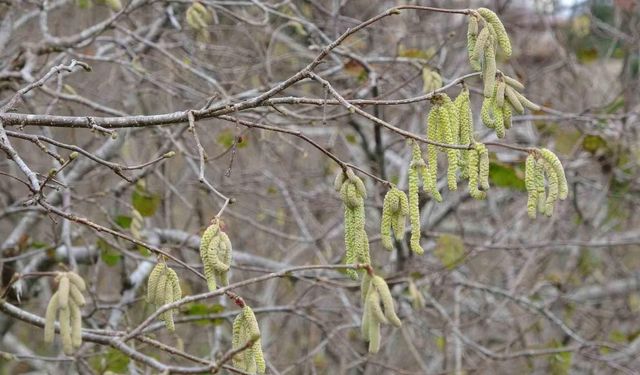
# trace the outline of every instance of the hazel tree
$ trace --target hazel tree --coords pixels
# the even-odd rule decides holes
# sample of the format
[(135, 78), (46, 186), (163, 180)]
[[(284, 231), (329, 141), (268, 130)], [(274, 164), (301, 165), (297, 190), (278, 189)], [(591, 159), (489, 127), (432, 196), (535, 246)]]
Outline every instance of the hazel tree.
[[(240, 1), (61, 0), (4, 4), (0, 40), (5, 58), (1, 68), (0, 148), (7, 157), (0, 167), (4, 208), (0, 214), (2, 285), (0, 325), (3, 335), (0, 367), (12, 374), (33, 371), (83, 373), (239, 373), (467, 373), (494, 368), (497, 374), (530, 371), (563, 374), (588, 368), (631, 373), (638, 369), (638, 339), (632, 328), (638, 310), (637, 277), (597, 262), (580, 248), (638, 246), (637, 232), (589, 231), (572, 222), (592, 220), (581, 212), (585, 194), (576, 187), (584, 178), (546, 137), (525, 138), (533, 122), (550, 118), (587, 123), (632, 117), (562, 112), (562, 101), (538, 101), (526, 85), (528, 73), (515, 62), (523, 45), (518, 29), (489, 7), (452, 8), (415, 5), (349, 3)], [(629, 312), (607, 320), (590, 302), (624, 295)], [(568, 260), (545, 249), (568, 248)], [(411, 38), (421, 38), (420, 48), (405, 47)], [(567, 239), (567, 227), (577, 236)]]

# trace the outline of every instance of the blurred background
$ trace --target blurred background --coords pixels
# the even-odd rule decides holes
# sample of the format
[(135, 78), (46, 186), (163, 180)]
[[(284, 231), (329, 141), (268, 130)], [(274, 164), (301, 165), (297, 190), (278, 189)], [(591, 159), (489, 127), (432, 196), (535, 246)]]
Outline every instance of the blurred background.
[[(562, 160), (569, 184), (569, 199), (558, 204), (552, 217), (527, 218), (523, 152), (491, 147), (490, 189), (486, 201), (472, 200), (463, 181), (456, 192), (448, 192), (442, 171), (439, 184), (445, 201), (436, 203), (420, 192), (423, 257), (410, 253), (407, 236), (389, 253), (380, 246), (380, 215), (386, 187), (367, 177), (366, 224), (374, 269), (389, 282), (403, 327), (383, 326), (381, 353), (370, 355), (360, 335), (360, 285), (336, 270), (306, 272), (238, 288), (237, 292), (256, 310), (270, 374), (640, 374), (640, 111), (640, 3), (636, 0), (363, 1), (359, 0), (202, 0), (211, 17), (202, 25), (186, 19), (191, 0), (152, 1), (142, 0), (5, 0), (0, 2), (0, 90), (3, 107), (19, 89), (40, 79), (54, 67), (77, 59), (91, 66), (91, 73), (78, 68), (54, 75), (7, 112), (84, 117), (154, 115), (224, 105), (254, 98), (307, 66), (322, 49), (350, 27), (400, 4), (453, 8), (489, 7), (502, 19), (515, 50), (510, 59), (498, 54), (498, 69), (526, 84), (525, 95), (544, 109), (515, 117), (503, 144), (552, 149)], [(315, 104), (300, 104), (293, 99), (196, 121), (195, 131), (207, 157), (201, 177), (197, 141), (187, 122), (116, 129), (114, 138), (99, 129), (4, 124), (10, 143), (41, 180), (71, 151), (66, 145), (75, 145), (100, 160), (81, 154), (46, 192), (50, 204), (164, 249), (199, 268), (199, 235), (225, 204), (220, 195), (235, 199), (221, 214), (234, 249), (231, 283), (298, 265), (341, 263), (344, 252), (342, 203), (332, 184), (339, 165), (296, 135), (242, 126), (241, 120), (302, 133), (339, 158), (406, 190), (411, 151), (405, 138), (339, 106), (324, 103), (332, 94), (316, 82), (304, 79), (276, 96), (315, 99)], [(91, 290), (82, 316), (85, 328), (120, 330), (134, 327), (154, 310), (143, 301), (147, 276), (155, 258), (144, 248), (52, 214), (30, 203), (22, 172), (3, 152), (0, 161), (0, 239), (3, 299), (41, 317), (54, 289), (50, 278), (28, 278), (7, 287), (15, 274), (64, 269), (71, 252)], [(404, 130), (424, 136), (430, 102), (423, 99), (423, 68), (439, 72), (445, 84), (469, 73), (465, 15), (419, 10), (404, 10), (355, 33), (329, 54), (314, 71), (347, 100), (376, 99), (376, 104), (361, 106), (365, 111)], [(0, 350), (4, 353), (0, 359), (0, 373), (154, 374), (154, 370), (107, 346), (86, 342), (73, 358), (63, 356), (59, 347), (43, 344), (41, 329), (2, 313), (0, 317)], [(184, 305), (176, 319), (177, 333), (169, 334), (159, 324), (150, 335), (175, 348), (206, 360), (219, 358), (230, 346), (230, 326), (238, 308), (222, 298)], [(464, 81), (471, 88), (476, 141), (495, 141), (495, 133), (481, 124), (482, 81), (476, 77)], [(143, 344), (135, 348), (165, 363), (194, 365), (189, 359)], [(185, 295), (206, 292), (206, 284), (177, 265)], [(142, 229), (132, 228), (133, 210), (143, 215)], [(452, 98), (460, 92), (460, 84), (445, 90)], [(392, 100), (415, 98), (399, 105)]]

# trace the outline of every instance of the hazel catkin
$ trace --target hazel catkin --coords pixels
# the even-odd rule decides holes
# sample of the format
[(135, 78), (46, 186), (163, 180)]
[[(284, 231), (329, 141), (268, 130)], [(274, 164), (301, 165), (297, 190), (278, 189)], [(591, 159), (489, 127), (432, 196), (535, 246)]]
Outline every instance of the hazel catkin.
[(234, 320), (232, 328), (232, 350), (238, 350), (247, 344), (248, 341), (253, 340), (251, 346), (242, 352), (236, 354), (233, 358), (234, 367), (253, 374), (264, 374), (266, 370), (266, 366), (260, 340), (261, 333), (253, 310), (246, 304)]
[[(368, 237), (365, 228), (365, 222), (364, 199), (366, 196), (366, 188), (362, 180), (349, 168), (345, 171), (338, 172), (345, 174), (345, 178), (336, 178), (336, 181), (342, 180), (343, 182), (340, 190), (344, 208), (344, 220), (345, 250), (344, 263), (349, 264), (359, 262), (366, 263), (370, 262)], [(359, 276), (355, 269), (347, 269), (346, 272), (348, 276), (355, 280)]]
[(384, 198), (382, 215), (381, 220), (381, 239), (384, 248), (390, 251), (393, 250), (393, 243), (391, 233), (391, 229), (393, 229), (395, 238), (401, 240), (404, 236), (404, 226), (405, 218), (408, 213), (408, 207), (402, 207), (407, 205), (406, 201), (407, 199), (405, 194), (394, 186), (387, 192)]
[(78, 348), (82, 343), (82, 317), (80, 307), (86, 303), (81, 291), (87, 287), (80, 276), (73, 272), (60, 272), (56, 277), (58, 284), (58, 289), (52, 296), (47, 307), (45, 315), (44, 340), (47, 344), (53, 342), (55, 331), (55, 324), (56, 316), (58, 317), (60, 330), (60, 336), (63, 346), (63, 350), (66, 355), (72, 355), (75, 348)]
[(364, 297), (363, 315), (361, 329), (363, 338), (369, 342), (369, 352), (374, 353), (378, 352), (380, 345), (380, 325), (390, 323), (397, 327), (401, 327), (402, 323), (396, 314), (393, 300), (387, 284), (385, 280), (379, 276), (375, 275), (370, 275), (367, 280), (367, 286), (363, 282), (362, 290)]
[(500, 20), (496, 13), (491, 10), (487, 8), (478, 8), (477, 11), (492, 27), (497, 39), (498, 44), (504, 52), (507, 57), (510, 57), (512, 53), (512, 49), (509, 38), (507, 34), (506, 30), (503, 24)]
[[(147, 302), (154, 305), (158, 308), (164, 305), (172, 303), (182, 298), (182, 293), (179, 283), (179, 279), (175, 271), (169, 267), (163, 262), (158, 262), (150, 274), (148, 280)], [(164, 321), (166, 328), (170, 331), (174, 331), (175, 327), (173, 319), (173, 309), (169, 309), (161, 314), (160, 319)]]

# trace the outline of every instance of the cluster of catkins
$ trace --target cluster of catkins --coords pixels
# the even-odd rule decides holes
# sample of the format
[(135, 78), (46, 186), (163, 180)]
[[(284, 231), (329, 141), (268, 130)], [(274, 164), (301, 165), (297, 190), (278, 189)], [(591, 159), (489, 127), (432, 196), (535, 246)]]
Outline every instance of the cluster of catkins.
[(526, 98), (516, 90), (524, 90), (524, 85), (515, 79), (507, 76), (498, 71), (496, 74), (495, 83), (490, 96), (485, 98), (482, 105), (481, 114), (481, 119), (486, 126), (495, 130), (498, 138), (503, 138), (507, 129), (511, 128), (511, 119), (513, 111), (523, 115), (525, 107), (534, 110), (539, 110), (540, 107)]
[[(218, 284), (228, 285), (228, 273), (230, 268), (232, 247), (229, 237), (221, 229), (220, 219), (216, 217), (206, 229), (201, 237), (200, 252), (204, 268), (204, 272), (209, 291), (215, 290)], [(232, 329), (233, 340), (232, 345), (235, 350), (243, 348), (249, 340), (254, 341), (249, 348), (234, 355), (234, 365), (240, 369), (252, 374), (265, 372), (265, 365), (260, 340), (260, 333), (254, 313), (249, 306), (243, 304), (243, 309), (234, 321)], [(147, 302), (158, 307), (174, 302), (183, 297), (177, 273), (162, 261), (157, 264), (149, 275), (147, 294)], [(168, 330), (174, 331), (173, 308), (164, 312), (160, 317), (165, 323)]]
[[(405, 220), (408, 215), (411, 225), (410, 249), (417, 254), (425, 253), (420, 244), (419, 190), (421, 183), (425, 192), (438, 202), (443, 200), (437, 187), (438, 165), (438, 156), (441, 151), (447, 155), (447, 185), (450, 190), (457, 190), (458, 178), (468, 179), (469, 193), (474, 199), (485, 199), (489, 188), (490, 163), (488, 150), (484, 144), (475, 141), (473, 134), (473, 119), (468, 88), (463, 84), (462, 92), (453, 101), (444, 93), (433, 94), (431, 99), (432, 108), (427, 118), (427, 137), (432, 143), (428, 144), (425, 163), (420, 146), (416, 141), (411, 141), (412, 157), (408, 172), (408, 196), (392, 184), (384, 198), (380, 229), (383, 248), (393, 250), (393, 238), (400, 240), (404, 238)], [(481, 72), (484, 84), (481, 117), (486, 126), (495, 130), (499, 138), (505, 137), (505, 129), (510, 128), (512, 113), (524, 113), (524, 109), (539, 110), (539, 106), (526, 99), (520, 92), (524, 87), (521, 83), (496, 69), (496, 52), (499, 46), (508, 58), (513, 51), (504, 26), (495, 13), (487, 8), (480, 8), (469, 12), (468, 39), (468, 49), (471, 67)], [(530, 217), (535, 217), (537, 210), (551, 216), (557, 198), (564, 199), (567, 195), (567, 185), (560, 161), (551, 151), (544, 149), (529, 153), (526, 166), (526, 185), (529, 195), (528, 208)], [(364, 229), (364, 185), (351, 169), (339, 172), (334, 185), (340, 193), (345, 206), (345, 263), (368, 262), (369, 258), (367, 238)], [(364, 309), (362, 334), (370, 344), (369, 351), (374, 352), (378, 351), (380, 340), (379, 323), (390, 322), (395, 325), (401, 325), (395, 313), (390, 293), (384, 279), (369, 272), (363, 277), (362, 290)], [(442, 79), (437, 72), (425, 67), (423, 71), (423, 91), (432, 92), (442, 86)], [(351, 277), (357, 277), (357, 273), (351, 269)]]
[[(370, 264), (369, 245), (368, 237), (365, 228), (365, 221), (364, 198), (366, 198), (366, 189), (362, 180), (356, 176), (351, 168), (347, 168), (338, 173), (334, 182), (335, 189), (340, 192), (344, 207), (345, 257), (345, 263), (349, 264), (358, 263)], [(350, 269), (346, 271), (353, 280), (358, 279), (358, 273), (354, 270)]]
[[(334, 187), (340, 192), (345, 210), (345, 246), (346, 250), (345, 264), (361, 263), (370, 264), (368, 237), (365, 230), (364, 198), (366, 197), (365, 185), (360, 178), (356, 176), (352, 169), (346, 167), (345, 171), (341, 170), (336, 177)], [(390, 323), (398, 327), (402, 324), (397, 316), (389, 289), (384, 279), (379, 276), (373, 275), (370, 267), (362, 278), (361, 290), (364, 307), (362, 322), (362, 330), (363, 338), (369, 342), (369, 351), (373, 353), (378, 351), (380, 343), (380, 323)], [(383, 214), (381, 225), (382, 240), (384, 247), (390, 250), (393, 248), (391, 233), (391, 228), (397, 240), (404, 238), (405, 219), (410, 213), (410, 203), (404, 193), (393, 186), (385, 196)], [(358, 279), (358, 273), (350, 268), (348, 275), (354, 279)], [(385, 308), (383, 314), (380, 304)], [(417, 229), (419, 234), (419, 225)]]
[[(480, 180), (488, 179), (488, 154), (484, 145), (475, 142), (473, 138), (473, 122), (470, 103), (470, 95), (467, 87), (463, 86), (462, 90), (453, 102), (445, 93), (434, 95), (432, 102), (433, 106), (427, 118), (427, 138), (435, 142), (452, 145), (472, 145), (472, 149), (459, 149), (428, 145), (427, 150), (427, 167), (423, 166), (422, 156), (419, 145), (414, 141), (411, 165), (409, 171), (410, 207), (411, 201), (412, 179), (411, 181), (412, 166), (419, 165), (418, 169), (423, 171), (424, 190), (434, 199), (439, 202), (443, 200), (437, 188), (438, 162), (438, 152), (445, 152), (448, 160), (447, 175), (447, 184), (449, 189), (453, 191), (457, 189), (458, 171), (461, 178), (468, 178), (470, 183), (470, 194), (477, 199), (484, 199), (483, 194), (475, 194), (478, 185), (477, 181), (480, 175)], [(482, 151), (487, 157), (486, 169), (473, 156), (483, 155)], [(488, 183), (481, 185), (484, 189), (488, 189)], [(486, 176), (481, 174), (486, 172)]]
[(254, 313), (250, 307), (245, 305), (242, 310), (234, 320), (233, 324), (232, 341), (232, 350), (238, 350), (246, 346), (249, 340), (254, 342), (245, 350), (237, 354), (233, 357), (233, 361), (234, 367), (253, 374), (254, 373), (264, 374), (266, 369), (265, 361), (263, 355), (260, 340), (260, 330)]
[(495, 129), (497, 136), (502, 139), (505, 135), (505, 130), (511, 127), (511, 117), (514, 110), (519, 113), (524, 113), (524, 107), (538, 111), (540, 107), (528, 100), (516, 90), (523, 90), (524, 86), (516, 80), (503, 74), (497, 70), (496, 59), (496, 52), (498, 45), (508, 58), (512, 52), (510, 41), (503, 24), (494, 12), (486, 8), (480, 8), (470, 12), (469, 19), (467, 37), (470, 65), (476, 70), (481, 71), (484, 84), (484, 99), (481, 112), (482, 121), (487, 127)]
[(361, 292), (361, 298), (364, 305), (361, 330), (364, 339), (369, 342), (369, 352), (374, 353), (378, 352), (380, 345), (380, 324), (391, 324), (399, 328), (402, 324), (396, 313), (394, 302), (387, 284), (383, 278), (377, 275), (369, 276), (369, 274), (365, 274), (362, 279)]
[(199, 30), (206, 29), (212, 20), (212, 16), (206, 7), (199, 2), (195, 1), (191, 5), (187, 10), (185, 16), (188, 25), (195, 30)]
[[(147, 302), (158, 307), (174, 302), (182, 298), (182, 293), (178, 277), (175, 271), (169, 267), (163, 262), (158, 262), (151, 272), (148, 279)], [(164, 321), (166, 328), (170, 331), (174, 331), (175, 327), (173, 317), (173, 309), (169, 309), (161, 314), (160, 319)]]
[(488, 98), (492, 96), (495, 82), (495, 75), (497, 71), (496, 60), (496, 56), (497, 46), (499, 46), (507, 57), (511, 57), (512, 51), (510, 41), (503, 24), (495, 13), (489, 9), (485, 8), (479, 8), (469, 13), (469, 19), (467, 37), (467, 46), (469, 53), (469, 59), (471, 67), (478, 71), (482, 71), (482, 77), (484, 81), (484, 96)]
[(204, 5), (197, 1), (194, 1), (191, 6), (187, 10), (185, 16), (186, 21), (190, 28), (191, 28), (197, 32), (198, 37), (204, 41), (208, 41), (209, 37), (208, 26), (213, 20), (213, 15)]
[(60, 331), (60, 335), (63, 346), (63, 350), (66, 355), (72, 355), (75, 348), (81, 347), (82, 341), (82, 317), (80, 308), (86, 303), (82, 293), (86, 288), (84, 280), (77, 274), (73, 272), (61, 272), (56, 276), (55, 281), (58, 282), (58, 289), (53, 295), (48, 304), (45, 317), (44, 340), (47, 343), (52, 343), (54, 338), (56, 316), (58, 316)]
[[(475, 143), (472, 150), (467, 151), (468, 157), (468, 169), (469, 191), (470, 196), (475, 199), (481, 200), (486, 198), (486, 192), (489, 188), (489, 171), (490, 163), (488, 151), (485, 145), (481, 143)], [(478, 189), (479, 185), (483, 190)]]
[(229, 237), (220, 229), (220, 219), (214, 218), (209, 226), (204, 232), (201, 239), (200, 248), (200, 253), (209, 290), (212, 291), (216, 289), (217, 285), (216, 280), (223, 286), (228, 285), (228, 274), (230, 267), (232, 247)]
[(405, 222), (406, 218), (409, 214), (409, 206), (407, 197), (405, 193), (394, 186), (385, 194), (383, 204), (383, 209), (381, 221), (381, 238), (383, 247), (389, 251), (393, 251), (393, 245), (391, 231), (393, 228), (393, 233), (396, 240), (400, 241), (404, 238), (405, 226)]
[[(551, 216), (554, 209), (555, 203), (558, 199), (563, 200), (567, 198), (568, 194), (568, 187), (563, 167), (560, 161), (554, 153), (544, 148), (539, 150), (535, 150), (528, 155), (525, 164), (525, 185), (528, 195), (528, 200), (527, 204), (528, 214), (531, 218), (536, 218), (537, 212), (543, 213), (547, 216)], [(545, 194), (545, 175), (547, 182), (547, 194)]]

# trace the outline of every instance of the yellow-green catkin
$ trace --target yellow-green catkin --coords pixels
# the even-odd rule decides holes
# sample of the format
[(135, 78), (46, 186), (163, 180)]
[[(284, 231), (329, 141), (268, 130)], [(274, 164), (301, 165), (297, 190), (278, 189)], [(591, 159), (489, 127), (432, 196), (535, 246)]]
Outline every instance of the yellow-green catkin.
[[(423, 176), (424, 180), (423, 185), (425, 191), (438, 201), (443, 200), (437, 188), (437, 178), (438, 164), (437, 160), (438, 150), (437, 146), (431, 145), (427, 145), (427, 161), (428, 169), (427, 176)], [(439, 135), (438, 122), (439, 121), (438, 114), (439, 108), (434, 106), (428, 114), (427, 123), (427, 138), (432, 141), (439, 141), (438, 133)], [(414, 155), (416, 145), (414, 143)]]
[(537, 178), (536, 163), (535, 155), (531, 152), (527, 157), (525, 163), (525, 187), (527, 191), (528, 195), (527, 204), (527, 210), (529, 218), (535, 219), (537, 215), (538, 194), (536, 178)]
[(537, 211), (541, 213), (545, 212), (546, 193), (545, 188), (545, 171), (543, 163), (539, 162), (539, 158), (537, 163), (536, 161), (535, 175), (536, 187), (538, 200), (537, 205)]
[(478, 71), (482, 70), (482, 60), (484, 56), (485, 51), (487, 47), (491, 42), (491, 36), (488, 28), (484, 27), (479, 33), (473, 50), (470, 56), (470, 64), (472, 68)]
[(392, 228), (396, 239), (401, 240), (404, 236), (404, 228), (405, 218), (408, 214), (408, 206), (406, 194), (393, 186), (387, 193), (384, 198), (382, 215), (381, 220), (381, 239), (384, 248), (390, 251), (393, 250), (393, 243), (391, 233)]
[(220, 219), (214, 218), (203, 234), (201, 239), (200, 250), (201, 257), (204, 268), (204, 272), (209, 290), (212, 291), (216, 289), (218, 283), (224, 286), (228, 285), (228, 273), (230, 268), (232, 247), (228, 235), (221, 230), (220, 225)]
[(363, 284), (364, 304), (361, 330), (363, 338), (369, 342), (369, 352), (374, 353), (378, 352), (380, 345), (380, 325), (390, 323), (399, 328), (402, 324), (395, 312), (395, 306), (387, 284), (380, 276), (373, 275), (368, 278), (365, 293), (364, 290), (365, 286)]
[(253, 343), (246, 349), (241, 352), (234, 355), (233, 360), (234, 367), (253, 374), (264, 374), (266, 370), (266, 366), (260, 340), (260, 330), (254, 313), (248, 305), (245, 305), (241, 311), (234, 320), (232, 330), (232, 350), (239, 350), (247, 345), (248, 341), (253, 340)]
[(502, 109), (503, 111), (503, 120), (504, 128), (506, 129), (510, 129), (512, 124), (512, 110), (510, 105), (506, 103)]
[[(366, 198), (366, 188), (363, 181), (348, 167), (345, 172), (339, 171), (343, 176), (336, 178), (336, 183), (342, 181), (342, 185), (340, 189), (340, 193), (344, 206), (345, 255), (344, 260), (345, 264), (351, 264), (359, 262), (368, 264), (370, 261), (368, 237), (365, 228), (364, 198)], [(354, 280), (358, 278), (357, 270), (349, 269), (345, 271)]]
[(504, 106), (505, 87), (506, 85), (500, 76), (496, 83), (496, 105), (501, 108)]
[(395, 305), (388, 286), (385, 280), (381, 277), (376, 275), (377, 276), (372, 276), (371, 281), (372, 285), (378, 293), (381, 302), (384, 309), (384, 314), (388, 321), (393, 325), (399, 328), (402, 324), (395, 311)]
[(566, 199), (568, 195), (568, 186), (563, 166), (557, 156), (551, 151), (545, 148), (540, 150), (541, 157), (550, 164), (552, 168), (555, 172), (558, 177), (559, 189), (559, 199), (562, 200)]
[(52, 343), (54, 339), (55, 329), (55, 322), (58, 309), (59, 306), (58, 301), (58, 294), (56, 291), (52, 296), (47, 307), (45, 315), (45, 319), (44, 338), (45, 343)]
[[(148, 280), (147, 289), (147, 302), (154, 305), (158, 308), (162, 306), (176, 301), (182, 298), (182, 294), (178, 277), (175, 271), (170, 268), (163, 262), (158, 262), (150, 274)], [(164, 321), (166, 328), (170, 331), (174, 331), (175, 327), (173, 319), (173, 309), (170, 309), (161, 314), (160, 319)]]
[(86, 287), (84, 281), (79, 275), (73, 272), (62, 272), (57, 275), (55, 279), (58, 283), (58, 290), (53, 295), (47, 307), (45, 317), (44, 340), (47, 344), (53, 342), (55, 331), (55, 321), (57, 315), (60, 326), (60, 336), (63, 346), (63, 350), (66, 355), (72, 355), (75, 349), (81, 346), (82, 342), (82, 317), (80, 307), (85, 304), (85, 300), (81, 293)]
[(69, 300), (69, 294), (70, 282), (68, 277), (64, 276), (63, 275), (60, 279), (58, 289), (58, 294), (59, 294), (58, 298), (60, 306), (64, 307), (68, 306)]
[[(464, 145), (468, 145), (471, 143), (473, 134), (473, 118), (470, 105), (470, 96), (469, 91), (466, 85), (464, 85), (462, 90), (456, 98), (454, 102), (458, 115), (459, 127), (459, 144)], [(458, 163), (460, 167), (462, 178), (468, 178), (468, 166), (469, 150), (462, 150), (459, 154), (459, 158)]]
[(503, 76), (505, 83), (514, 88), (521, 91), (525, 88), (523, 84), (517, 80), (513, 78), (506, 75), (503, 75)]
[(484, 54), (484, 58), (485, 64), (484, 63), (483, 68), (484, 94), (485, 98), (490, 98), (493, 94), (495, 82), (495, 77), (497, 69), (495, 58), (495, 50), (493, 46), (489, 45), (485, 50)]
[(504, 118), (503, 107), (498, 106), (497, 102), (497, 98), (494, 98), (493, 103), (494, 127), (496, 134), (497, 138), (505, 138), (506, 133), (504, 122)]
[(417, 142), (413, 142), (412, 153), (412, 160), (409, 167), (408, 176), (408, 196), (409, 214), (411, 226), (411, 237), (410, 244), (411, 250), (417, 254), (423, 254), (424, 252), (420, 244), (421, 233), (420, 224), (419, 197), (419, 170), (424, 162), (422, 158), (420, 147)]
[(71, 334), (72, 344), (72, 348), (77, 348), (81, 346), (82, 342), (82, 317), (80, 307), (74, 303), (70, 303), (69, 307), (70, 311)]
[(490, 187), (489, 182), (489, 177), (490, 163), (488, 151), (485, 145), (477, 142), (476, 147), (479, 157), (479, 183), (483, 190), (488, 191)]
[[(446, 125), (446, 135), (445, 140), (447, 144), (456, 145), (459, 143), (460, 133), (460, 126), (458, 109), (454, 103), (447, 95), (444, 95), (444, 102), (443, 106), (446, 117), (444, 120)], [(448, 166), (447, 173), (447, 181), (449, 190), (453, 191), (457, 190), (457, 174), (459, 167), (458, 159), (460, 154), (459, 150), (451, 148), (446, 148)]]
[(467, 48), (470, 61), (470, 64), (474, 70), (478, 71), (481, 70), (481, 66), (479, 60), (473, 60), (471, 57), (475, 48), (478, 37), (478, 32), (479, 30), (478, 19), (475, 13), (470, 13), (468, 19), (467, 42)]
[(475, 144), (474, 148), (470, 150), (469, 155), (469, 193), (472, 198), (476, 199), (481, 200), (486, 198), (486, 192), (478, 189), (479, 182), (480, 176), (480, 155), (479, 148), (478, 144)]
[(504, 26), (497, 15), (491, 10), (486, 8), (480, 8), (476, 10), (492, 27), (495, 33), (498, 44), (503, 51), (506, 57), (510, 57), (512, 53), (512, 49), (508, 35)]
[(532, 102), (523, 95), (520, 93), (516, 91), (516, 96), (517, 94), (518, 99), (522, 104), (525, 107), (533, 111), (537, 111), (542, 110), (540, 106)]
[(525, 113), (524, 112), (524, 108), (523, 105), (519, 99), (517, 91), (513, 88), (509, 86), (508, 85), (505, 89), (505, 95), (509, 102), (515, 110), (517, 112), (521, 114)]
[(67, 305), (59, 310), (60, 336), (63, 346), (63, 352), (67, 355), (72, 355), (74, 350), (73, 345), (71, 325), (70, 306)]
[(212, 20), (212, 16), (205, 6), (198, 2), (193, 2), (191, 6), (187, 9), (185, 17), (187, 22), (189, 26), (195, 30), (200, 30), (208, 27), (209, 24)]
[[(459, 143), (460, 133), (459, 111), (455, 103), (445, 94), (440, 94), (433, 97), (431, 101), (433, 106), (428, 116), (427, 125), (427, 138), (433, 141), (445, 144), (455, 145)], [(448, 160), (447, 177), (448, 186), (450, 190), (457, 190), (457, 172), (459, 168), (458, 158), (459, 154), (459, 150), (440, 146), (429, 145), (427, 149), (427, 159), (429, 164), (428, 171), (428, 178), (424, 181), (425, 190), (438, 202), (443, 200), (437, 189), (437, 154), (438, 150), (445, 152)]]
[(482, 122), (488, 127), (494, 129), (498, 138), (503, 138), (506, 134), (506, 129), (511, 128), (511, 118), (512, 116), (511, 105), (507, 102), (510, 101), (508, 94), (514, 92), (512, 88), (505, 84), (502, 73), (498, 73), (491, 96), (483, 100), (481, 115)]
[[(552, 216), (557, 200), (563, 200), (567, 198), (568, 192), (568, 188), (565, 174), (561, 162), (554, 153), (547, 149), (533, 150), (527, 158), (525, 164), (525, 186), (528, 193), (527, 208), (528, 214), (533, 220), (538, 212), (542, 213), (547, 216)], [(546, 177), (546, 189), (545, 186), (545, 175)]]
[(495, 128), (495, 120), (493, 116), (494, 103), (494, 98), (492, 97), (490, 98), (484, 98), (481, 109), (481, 119), (484, 125), (491, 129)]
[(545, 171), (547, 178), (547, 197), (545, 202), (544, 213), (547, 216), (552, 216), (554, 210), (555, 204), (558, 199), (559, 195), (559, 179), (557, 173), (550, 163), (545, 160), (546, 159), (542, 159), (538, 162), (541, 162)]
[(409, 208), (407, 195), (403, 191), (397, 190), (397, 194), (399, 198), (400, 208), (399, 213), (396, 217), (396, 221), (392, 220), (391, 223), (395, 238), (399, 240), (404, 239), (406, 218), (410, 217), (409, 216)]

